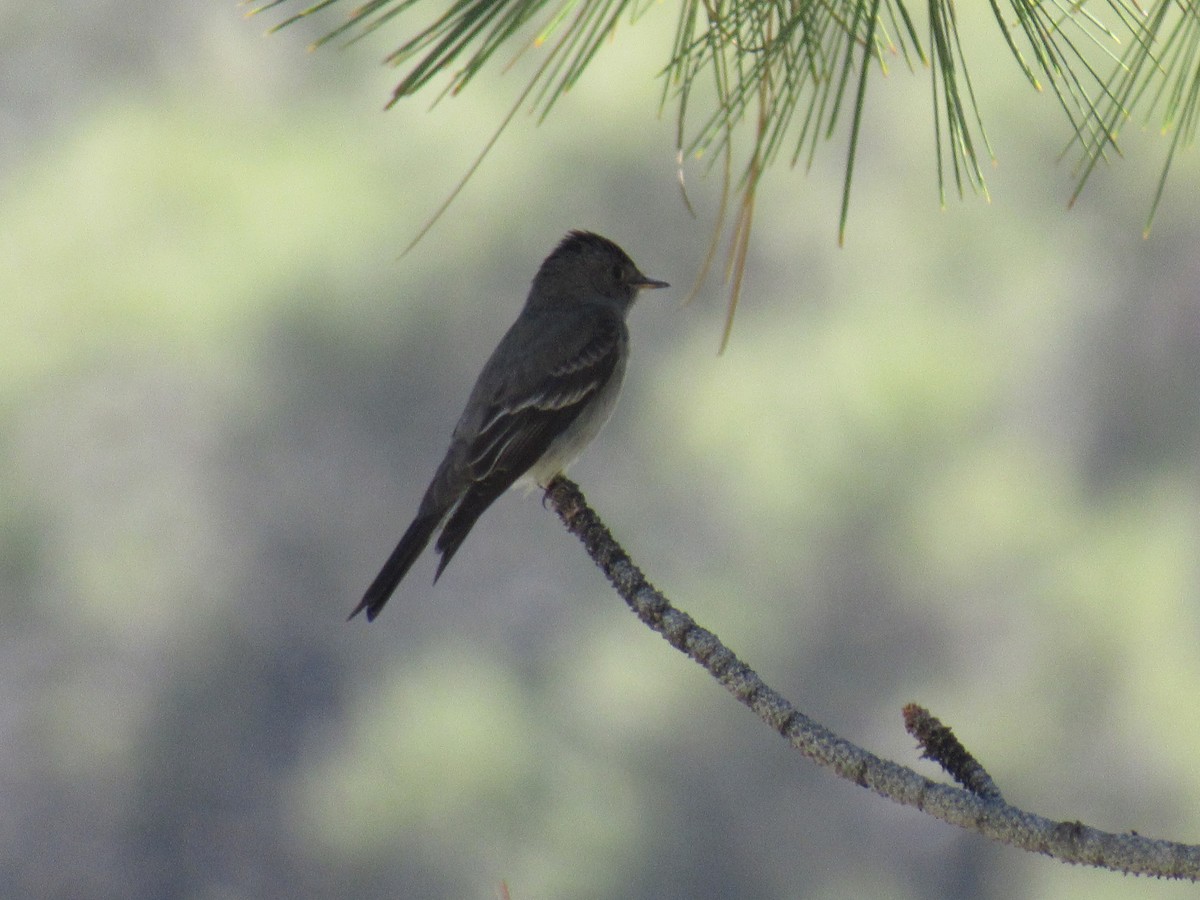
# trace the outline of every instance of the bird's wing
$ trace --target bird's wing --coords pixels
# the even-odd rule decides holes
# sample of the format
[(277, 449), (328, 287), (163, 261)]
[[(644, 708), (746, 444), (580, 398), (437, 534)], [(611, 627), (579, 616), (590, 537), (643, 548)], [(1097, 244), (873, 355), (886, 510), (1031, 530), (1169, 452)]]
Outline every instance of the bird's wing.
[(572, 319), (559, 328), (555, 321), (539, 331), (539, 347), (527, 347), (518, 360), (513, 358), (502, 343), (489, 366), (495, 363), (506, 375), (492, 395), (484, 399), (481, 414), (464, 437), (467, 443), (466, 467), (474, 481), (510, 476), (508, 485), (525, 473), (605, 386), (618, 368), (627, 338), (623, 320), (617, 315), (596, 313), (588, 320)]
[(459, 432), (467, 442), (461, 464), (472, 482), (440, 533), (436, 547), (442, 555), (438, 570), (439, 576), (484, 510), (542, 457), (554, 440), (564, 432), (612, 378), (620, 362), (626, 337), (624, 323), (618, 316), (610, 315), (579, 323), (570, 333), (558, 333), (552, 328), (541, 331), (547, 341), (531, 351), (521, 360), (505, 359), (503, 343), (494, 356), (511, 376), (487, 403), (477, 425)]

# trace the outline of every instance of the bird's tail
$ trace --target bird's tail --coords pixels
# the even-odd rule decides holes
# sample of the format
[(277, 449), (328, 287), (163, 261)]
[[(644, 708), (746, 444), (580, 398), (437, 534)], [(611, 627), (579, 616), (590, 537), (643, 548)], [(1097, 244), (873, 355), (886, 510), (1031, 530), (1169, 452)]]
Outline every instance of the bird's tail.
[(364, 610), (368, 621), (373, 621), (429, 541), (443, 516), (441, 511), (421, 513), (414, 519), (377, 576), (368, 588), (359, 604), (350, 615), (351, 620)]
[(442, 555), (434, 579), (435, 583), (451, 560), (479, 518), (495, 499), (507, 490), (516, 479), (511, 473), (506, 472), (497, 477), (493, 477), (473, 484), (463, 497), (447, 521), (438, 539), (435, 549)]

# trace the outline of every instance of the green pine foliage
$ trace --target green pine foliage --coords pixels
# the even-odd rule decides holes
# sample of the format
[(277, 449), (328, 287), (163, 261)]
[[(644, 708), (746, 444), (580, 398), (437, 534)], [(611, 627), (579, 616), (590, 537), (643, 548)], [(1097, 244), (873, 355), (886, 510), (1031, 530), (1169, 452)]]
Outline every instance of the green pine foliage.
[[(719, 165), (727, 195), (735, 188), (738, 199), (731, 240), (731, 315), (736, 306), (759, 180), (768, 167), (784, 159), (791, 166), (810, 164), (820, 143), (841, 136), (847, 147), (838, 235), (844, 239), (868, 86), (872, 77), (886, 73), (894, 60), (913, 70), (928, 68), (939, 192), (943, 205), (948, 187), (961, 196), (969, 189), (987, 195), (980, 160), (992, 155), (968, 71), (971, 52), (960, 38), (955, 0), (927, 0), (924, 6), (904, 0), (681, 0), (675, 37), (662, 71), (664, 105), (676, 108), (678, 159), (694, 157)], [(1200, 6), (1191, 0), (1156, 0), (1147, 8), (1135, 0), (988, 0), (1017, 72), (1037, 91), (1052, 91), (1067, 121), (1069, 141), (1063, 152), (1077, 157), (1077, 197), (1100, 161), (1119, 151), (1118, 136), (1127, 119), (1157, 120), (1170, 139), (1162, 174), (1144, 226), (1149, 231), (1178, 148), (1194, 139), (1200, 98)], [(388, 106), (439, 83), (438, 99), (461, 92), (503, 47), (510, 60), (533, 46), (542, 50), (539, 64), (496, 135), (526, 103), (544, 117), (581, 76), (600, 48), (625, 20), (635, 22), (650, 0), (456, 0), (430, 20), (419, 19), (429, 6), (421, 0), (367, 0), (316, 44), (357, 39), (403, 18), (410, 34), (385, 60), (405, 71)], [(334, 5), (338, 0), (322, 0), (275, 25), (279, 29)], [(289, 2), (270, 0), (253, 11), (259, 13)], [(729, 205), (722, 201), (713, 248)]]

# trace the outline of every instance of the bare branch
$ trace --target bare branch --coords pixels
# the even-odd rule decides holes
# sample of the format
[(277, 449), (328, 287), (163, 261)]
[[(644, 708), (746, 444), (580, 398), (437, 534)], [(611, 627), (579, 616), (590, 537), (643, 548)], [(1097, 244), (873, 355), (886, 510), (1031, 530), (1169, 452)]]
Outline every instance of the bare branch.
[(950, 729), (923, 707), (911, 702), (903, 710), (906, 730), (917, 739), (923, 750), (922, 757), (937, 763), (956, 781), (972, 793), (986, 800), (1002, 800), (1001, 792), (989, 774), (966, 749)]
[(997, 796), (989, 798), (958, 787), (935, 782), (908, 768), (873, 755), (803, 714), (769, 686), (715, 636), (673, 605), (650, 583), (587, 504), (577, 485), (559, 476), (546, 490), (545, 499), (572, 533), (579, 537), (592, 559), (636, 615), (671, 644), (695, 660), (737, 698), (806, 757), (846, 779), (901, 804), (919, 809), (941, 820), (1018, 848), (1038, 852), (1065, 862), (1084, 864), (1126, 873), (1200, 881), (1200, 846), (1147, 838), (1134, 833), (1114, 834), (1076, 822), (1056, 822), (1016, 808)]

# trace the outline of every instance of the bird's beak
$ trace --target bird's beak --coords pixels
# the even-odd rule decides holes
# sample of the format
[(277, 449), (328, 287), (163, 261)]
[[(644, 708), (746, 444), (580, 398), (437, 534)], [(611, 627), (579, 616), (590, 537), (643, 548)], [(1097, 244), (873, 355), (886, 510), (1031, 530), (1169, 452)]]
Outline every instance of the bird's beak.
[(653, 289), (666, 288), (670, 286), (667, 282), (646, 277), (639, 272), (637, 276), (629, 283), (634, 287), (640, 289)]

